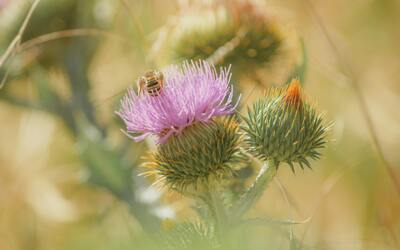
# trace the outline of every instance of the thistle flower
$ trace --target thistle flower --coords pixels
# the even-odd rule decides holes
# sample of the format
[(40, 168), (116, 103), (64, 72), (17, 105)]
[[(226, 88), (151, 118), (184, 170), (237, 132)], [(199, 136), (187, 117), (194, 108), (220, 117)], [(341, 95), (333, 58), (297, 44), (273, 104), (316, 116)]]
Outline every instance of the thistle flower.
[(175, 66), (171, 66), (164, 71), (165, 79), (165, 85), (157, 96), (152, 96), (146, 93), (139, 95), (131, 88), (121, 102), (121, 108), (117, 113), (125, 122), (128, 132), (136, 135), (131, 137), (136, 141), (142, 140), (149, 135), (156, 135), (159, 139), (159, 143), (164, 143), (172, 135), (180, 135), (184, 129), (196, 123), (210, 123), (214, 117), (227, 115), (233, 113), (236, 107), (232, 100), (233, 96), (233, 91), (229, 84), (230, 78), (230, 73), (229, 68), (221, 69), (220, 73), (217, 73), (216, 69), (208, 63), (203, 61), (197, 62), (185, 62), (181, 67)]
[(264, 160), (271, 160), (278, 163), (283, 162), (288, 163), (294, 172), (293, 164), (298, 163), (302, 169), (305, 166), (310, 167), (309, 159), (316, 159), (320, 157), (320, 153), (318, 150), (324, 147), (326, 143), (326, 134), (328, 129), (324, 124), (322, 116), (318, 114), (314, 107), (307, 102), (302, 95), (299, 80), (293, 80), (287, 88), (270, 92), (265, 99), (255, 103), (253, 109), (248, 111), (243, 128), (246, 133), (246, 141), (250, 148), (250, 152), (256, 156)]

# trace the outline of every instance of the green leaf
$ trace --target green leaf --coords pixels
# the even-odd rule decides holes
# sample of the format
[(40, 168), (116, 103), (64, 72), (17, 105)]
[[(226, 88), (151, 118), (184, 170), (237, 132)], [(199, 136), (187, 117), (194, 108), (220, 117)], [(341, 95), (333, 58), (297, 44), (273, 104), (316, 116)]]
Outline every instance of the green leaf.
[(257, 218), (247, 219), (242, 221), (241, 224), (247, 225), (264, 226), (288, 226), (295, 225), (304, 224), (310, 221), (311, 217), (308, 218), (302, 221), (298, 221), (287, 219), (282, 220), (278, 219), (262, 218)]

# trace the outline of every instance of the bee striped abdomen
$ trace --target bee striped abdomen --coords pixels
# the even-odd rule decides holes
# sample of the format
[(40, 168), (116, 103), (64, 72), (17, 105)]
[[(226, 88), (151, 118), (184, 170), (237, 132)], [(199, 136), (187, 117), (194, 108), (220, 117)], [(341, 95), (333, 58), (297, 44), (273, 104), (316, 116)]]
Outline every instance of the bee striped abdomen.
[(147, 84), (146, 89), (148, 93), (152, 96), (154, 96), (158, 95), (158, 94), (161, 90), (161, 85), (157, 79), (151, 79)]
[(145, 91), (151, 96), (158, 96), (162, 89), (164, 82), (164, 77), (162, 73), (162, 72), (154, 70), (155, 71), (150, 71), (148, 72), (143, 76), (139, 78), (138, 85), (139, 93), (143, 92), (141, 91)]

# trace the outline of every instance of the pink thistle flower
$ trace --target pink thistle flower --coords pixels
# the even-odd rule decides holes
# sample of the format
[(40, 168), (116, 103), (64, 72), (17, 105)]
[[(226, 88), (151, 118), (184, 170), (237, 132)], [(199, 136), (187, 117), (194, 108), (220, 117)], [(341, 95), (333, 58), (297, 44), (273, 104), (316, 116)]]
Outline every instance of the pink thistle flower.
[[(127, 130), (127, 135), (135, 141), (139, 141), (150, 135), (155, 135), (159, 138), (158, 143), (164, 143), (171, 135), (178, 135), (187, 127), (197, 122), (206, 123), (210, 122), (214, 117), (228, 115), (234, 112), (238, 103), (233, 104), (233, 92), (232, 87), (229, 83), (231, 77), (230, 68), (222, 68), (218, 74), (215, 67), (204, 61), (196, 62), (184, 62), (180, 67), (175, 65), (169, 67), (163, 71), (165, 78), (165, 85), (157, 96), (152, 96), (145, 92), (143, 94), (137, 95), (133, 89), (129, 87), (128, 92), (121, 101), (121, 107), (117, 114), (124, 120)], [(134, 136), (128, 135), (130, 133), (134, 134)]]

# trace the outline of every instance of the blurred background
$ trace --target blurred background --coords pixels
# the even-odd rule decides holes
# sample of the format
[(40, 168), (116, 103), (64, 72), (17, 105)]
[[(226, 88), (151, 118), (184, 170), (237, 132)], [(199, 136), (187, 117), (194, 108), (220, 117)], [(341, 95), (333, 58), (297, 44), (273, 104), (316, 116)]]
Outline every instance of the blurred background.
[[(124, 126), (115, 114), (125, 88), (135, 85), (137, 77), (147, 70), (162, 67), (188, 57), (186, 53), (176, 56), (182, 29), (193, 29), (186, 20), (199, 16), (207, 32), (218, 19), (209, 18), (211, 5), (231, 1), (93, 0), (41, 0), (33, 12), (20, 42), (0, 68), (0, 77), (4, 80), (0, 92), (0, 250), (41, 249), (142, 249), (148, 234), (160, 227), (168, 228), (169, 224), (193, 218), (195, 214), (191, 209), (191, 202), (178, 195), (151, 187), (149, 181), (138, 175), (146, 150), (154, 147), (151, 142), (133, 143), (119, 130)], [(315, 0), (259, 0), (259, 11), (266, 15), (273, 30), (279, 30), (281, 49), (274, 51), (276, 55), (254, 73), (251, 68), (233, 68), (233, 80), (238, 91), (243, 92), (242, 107), (250, 104), (270, 87), (283, 85), (293, 70), (300, 68), (306, 95), (334, 123), (328, 147), (324, 150), (322, 159), (313, 163), (313, 170), (298, 171), (294, 174), (287, 168), (281, 168), (278, 178), (250, 214), (266, 217), (309, 221), (292, 227), (294, 234), (302, 245), (301, 249), (400, 249), (400, 189), (396, 190), (393, 179), (400, 179), (400, 45), (400, 0), (319, 1)], [(34, 1), (16, 0), (0, 0), (0, 53), (4, 54), (18, 32)], [(264, 237), (280, 231), (274, 227), (254, 232), (254, 245), (266, 244), (275, 250), (285, 244), (286, 237)], [(378, 139), (378, 151), (374, 139)]]

